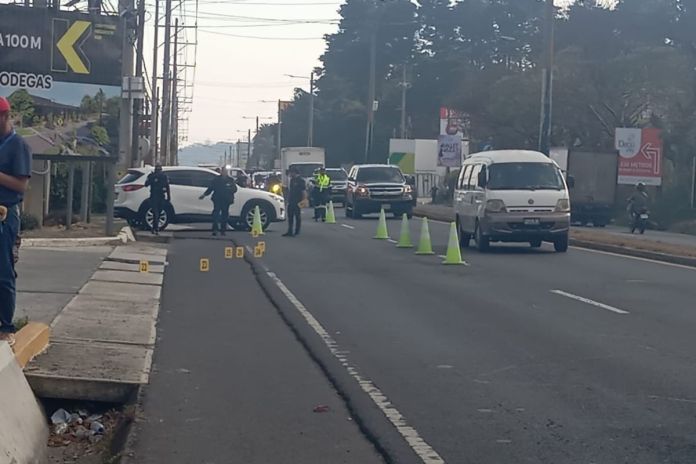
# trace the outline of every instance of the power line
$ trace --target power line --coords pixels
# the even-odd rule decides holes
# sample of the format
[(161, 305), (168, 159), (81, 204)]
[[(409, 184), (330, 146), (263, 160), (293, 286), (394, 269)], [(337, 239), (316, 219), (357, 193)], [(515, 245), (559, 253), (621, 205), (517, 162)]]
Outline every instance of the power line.
[(325, 37), (279, 37), (257, 36), (253, 36), (233, 34), (199, 28), (199, 31), (203, 33), (226, 36), (230, 37), (247, 39), (268, 40), (281, 40), (285, 41), (290, 40), (304, 41), (313, 40), (325, 40)]

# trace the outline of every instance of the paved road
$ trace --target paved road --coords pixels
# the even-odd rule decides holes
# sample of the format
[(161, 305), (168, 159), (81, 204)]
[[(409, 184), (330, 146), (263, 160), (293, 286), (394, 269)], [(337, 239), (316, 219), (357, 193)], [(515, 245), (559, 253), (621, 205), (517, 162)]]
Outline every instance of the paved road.
[[(164, 283), (153, 372), (150, 385), (144, 390), (141, 408), (142, 421), (136, 424), (134, 448), (128, 462), (136, 464), (209, 464), (334, 463), (377, 464), (384, 462), (372, 443), (365, 439), (340, 397), (265, 295), (255, 278), (248, 263), (243, 260), (225, 260), (224, 251), (232, 242), (197, 233), (176, 240), (170, 245)], [(210, 272), (200, 272), (200, 258), (209, 258)], [(313, 412), (318, 405), (329, 406), (329, 412)]]
[[(254, 262), (267, 292), (334, 379), (373, 435), (398, 462), (499, 463), (620, 463), (643, 464), (696, 462), (696, 310), (696, 270), (579, 249), (556, 255), (550, 248), (500, 247), (485, 256), (469, 250), (464, 255), (470, 266), (445, 267), (437, 256), (418, 257), (387, 242), (372, 240), (377, 221), (340, 219), (337, 225), (307, 223), (301, 237), (282, 238), (278, 226), (266, 235), (267, 256)], [(448, 225), (430, 223), (436, 253), (444, 254)], [(245, 234), (235, 234), (234, 239), (253, 246), (254, 241)], [(399, 434), (409, 437), (410, 447), (399, 443)], [(399, 222), (388, 222), (394, 237)], [(418, 223), (411, 223), (415, 241)]]
[[(648, 230), (644, 235), (640, 236), (641, 239), (645, 240), (692, 247), (696, 247), (696, 236), (691, 235), (668, 232)], [(588, 228), (591, 230), (599, 230), (613, 235), (622, 237), (631, 236), (631, 235), (626, 227), (610, 226), (600, 229), (596, 229)], [(577, 230), (582, 230), (586, 228), (578, 227)], [(637, 238), (638, 234), (632, 235)]]

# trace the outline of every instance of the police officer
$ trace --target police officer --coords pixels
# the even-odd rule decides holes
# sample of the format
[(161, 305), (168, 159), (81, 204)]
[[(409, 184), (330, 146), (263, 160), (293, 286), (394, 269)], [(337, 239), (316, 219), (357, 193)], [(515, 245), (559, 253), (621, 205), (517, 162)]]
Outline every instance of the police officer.
[(221, 235), (225, 235), (227, 226), (229, 219), (229, 207), (234, 201), (234, 196), (237, 191), (237, 185), (234, 179), (230, 176), (229, 169), (223, 167), (219, 176), (215, 177), (208, 188), (200, 198), (201, 200), (212, 193), (213, 208), (212, 215), (212, 235), (216, 236), (219, 230)]
[(14, 262), (14, 249), (20, 229), (19, 209), (18, 205), (22, 202), (31, 174), (32, 155), (30, 148), (20, 135), (16, 134), (10, 121), (10, 102), (5, 98), (0, 96), (0, 341), (6, 341), (12, 346), (15, 341), (14, 337), (15, 327), (13, 323), (16, 301), (16, 278)]
[(301, 227), (301, 207), (307, 200), (306, 184), (300, 175), (299, 170), (294, 166), (289, 169), (290, 177), (287, 192), (287, 199), (288, 231), (282, 236), (291, 237), (295, 235), (299, 235)]
[(314, 217), (315, 221), (321, 220), (326, 221), (326, 206), (330, 192), (330, 179), (326, 172), (325, 168), (322, 167), (315, 173), (313, 193), (315, 206), (315, 212)]
[(150, 173), (146, 180), (145, 186), (150, 188), (150, 203), (153, 214), (153, 219), (151, 229), (151, 233), (155, 235), (159, 235), (159, 222), (162, 210), (164, 206), (165, 202), (171, 202), (171, 194), (169, 180), (162, 170), (162, 167), (160, 163), (156, 164), (154, 172)]

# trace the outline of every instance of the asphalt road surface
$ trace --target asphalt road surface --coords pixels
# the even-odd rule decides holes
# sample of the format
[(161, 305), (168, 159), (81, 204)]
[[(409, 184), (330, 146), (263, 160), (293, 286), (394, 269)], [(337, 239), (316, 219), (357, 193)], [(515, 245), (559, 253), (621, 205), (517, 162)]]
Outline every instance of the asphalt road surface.
[[(397, 249), (393, 242), (372, 240), (377, 224), (374, 219), (347, 220), (339, 209), (338, 225), (316, 224), (306, 219), (300, 237), (282, 238), (282, 225), (275, 225), (263, 238), (267, 248), (263, 258), (248, 258), (258, 283), (300, 342), (345, 401), (365, 437), (388, 461), (400, 463), (552, 463), (643, 464), (696, 462), (696, 269), (571, 248), (567, 254), (556, 254), (549, 245), (536, 251), (526, 246), (497, 246), (488, 254), (464, 251), (468, 266), (441, 266), (450, 225), (430, 222), (436, 256), (415, 256), (412, 250)], [(165, 305), (172, 292), (186, 302), (184, 287), (201, 295), (198, 311), (207, 308), (207, 293), (197, 269), (182, 270), (175, 241), (173, 259), (165, 280)], [(245, 233), (235, 233), (232, 240), (251, 249), (258, 242)], [(293, 382), (294, 374), (283, 370), (276, 375), (279, 382)], [(391, 238), (398, 239), (399, 221), (389, 220)], [(420, 220), (411, 221), (412, 239), (417, 242)], [(329, 458), (316, 461), (283, 459), (264, 462), (335, 462)], [(240, 291), (229, 275), (224, 276), (232, 293)], [(216, 352), (215, 344), (208, 342), (203, 357)], [(206, 338), (206, 333), (199, 333), (184, 343)], [(183, 316), (164, 314), (173, 323)], [(355, 455), (351, 463), (369, 462)], [(208, 246), (194, 253), (212, 253)]]

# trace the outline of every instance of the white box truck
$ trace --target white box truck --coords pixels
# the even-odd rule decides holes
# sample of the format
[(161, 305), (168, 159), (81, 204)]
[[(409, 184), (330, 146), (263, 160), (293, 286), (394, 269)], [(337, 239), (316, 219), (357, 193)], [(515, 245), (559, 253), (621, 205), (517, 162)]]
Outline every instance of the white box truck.
[(281, 169), (283, 185), (287, 187), (288, 183), (288, 178), (287, 171), (292, 167), (297, 168), (303, 178), (308, 179), (312, 177), (315, 170), (325, 166), (325, 149), (317, 147), (288, 147), (281, 150)]

